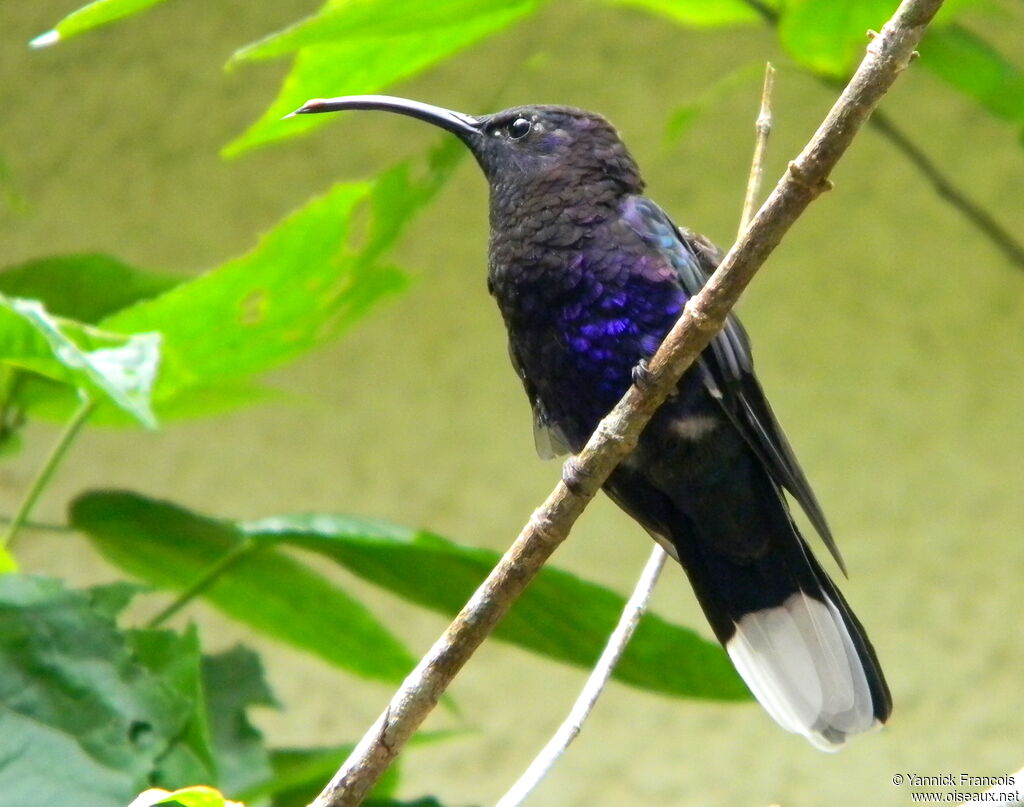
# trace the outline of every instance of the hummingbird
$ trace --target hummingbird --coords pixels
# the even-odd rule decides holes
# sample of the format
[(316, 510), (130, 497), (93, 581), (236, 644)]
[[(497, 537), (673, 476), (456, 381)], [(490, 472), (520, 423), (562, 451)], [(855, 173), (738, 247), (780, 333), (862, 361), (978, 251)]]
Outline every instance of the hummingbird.
[[(733, 313), (644, 429), (636, 449), (623, 460), (603, 486), (605, 493), (638, 523), (683, 567), (711, 628), (756, 699), (781, 726), (826, 751), (838, 750), (849, 737), (880, 726), (891, 715), (891, 697), (874, 649), (849, 605), (812, 553), (791, 515), (787, 493), (802, 509), (843, 573), (846, 569), (820, 505), (754, 373), (750, 340), (738, 318)], [(472, 153), (489, 183), (489, 260), (487, 284), (507, 327), (509, 355), (532, 408), (536, 448), (543, 458), (579, 453), (599, 423), (637, 379), (690, 298), (699, 292), (723, 256), (709, 239), (676, 224), (645, 192), (640, 170), (615, 128), (599, 114), (568, 106), (528, 104), (477, 117), (413, 100), (377, 94), (310, 100), (293, 114), (374, 109), (412, 117), (456, 135)]]

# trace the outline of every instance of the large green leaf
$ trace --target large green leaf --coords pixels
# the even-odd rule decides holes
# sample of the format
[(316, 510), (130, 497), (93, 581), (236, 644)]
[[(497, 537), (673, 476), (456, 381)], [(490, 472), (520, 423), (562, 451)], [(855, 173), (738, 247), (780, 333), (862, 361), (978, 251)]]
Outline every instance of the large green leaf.
[[(360, 676), (391, 682), (400, 681), (416, 662), (402, 644), (359, 603), (326, 578), (271, 546), (261, 546), (227, 569), (201, 595), (212, 605), (245, 624)], [(107, 560), (154, 586), (175, 590), (185, 589), (229, 552), (238, 552), (247, 538), (234, 523), (199, 516), (182, 508), (129, 493), (95, 492), (78, 497), (70, 507), (69, 522), (84, 533)]]
[[(409, 657), (377, 624), (358, 604), (323, 604), (333, 587), (268, 544), (287, 543), (323, 554), (357, 574), (409, 600), (446, 614), (456, 614), (500, 557), (492, 551), (462, 546), (435, 535), (377, 521), (330, 515), (291, 516), (236, 523), (204, 517), (175, 506), (128, 492), (84, 493), (71, 507), (70, 523), (85, 532), (109, 561), (156, 585), (180, 589), (246, 538), (262, 547), (203, 594), (209, 601), (242, 621), (299, 646), (364, 675), (393, 679), (409, 670)], [(496, 637), (558, 660), (588, 668), (596, 660), (626, 601), (619, 594), (551, 567), (545, 568), (495, 632)], [(719, 646), (649, 613), (642, 621), (615, 675), (618, 679), (636, 686), (678, 696), (736, 700), (750, 697)]]
[(159, 788), (152, 788), (140, 794), (128, 807), (245, 807), (237, 802), (228, 799), (217, 789), (203, 785), (186, 787), (172, 791)]
[(953, 25), (942, 28), (932, 28), (921, 45), (922, 65), (959, 90), (977, 101), (992, 114), (1016, 123), (1024, 123), (1024, 72), (982, 39), (960, 26)]
[(634, 7), (665, 17), (677, 23), (690, 27), (707, 28), (741, 24), (750, 24), (759, 22), (761, 18), (751, 5), (741, 0), (608, 0), (611, 4)]
[(432, 30), (464, 27), (469, 19), (496, 16), (492, 24), (508, 24), (539, 5), (539, 0), (436, 0), (428, 4), (420, 0), (348, 0), (344, 2), (329, 2), (319, 13), (236, 51), (229, 65), (240, 61), (270, 59), (302, 48), (360, 38), (382, 39), (422, 34)]
[(151, 395), (160, 360), (160, 335), (156, 333), (109, 333), (74, 321), (53, 316), (39, 301), (0, 295), (0, 362), (45, 376), (74, 388), (89, 391), (98, 399), (106, 399), (145, 425), (155, 427), (156, 421), (151, 408)]
[[(180, 668), (190, 662), (182, 658), (174, 671), (156, 668), (137, 658), (137, 645), (116, 629), (108, 597), (102, 607), (94, 607), (88, 593), (66, 590), (58, 580), (10, 574), (0, 577), (0, 701), (4, 708), (0, 710), (0, 807), (49, 807), (53, 805), (88, 805), (92, 807), (122, 807), (144, 786), (161, 758), (182, 733), (197, 705), (178, 689)], [(179, 643), (179, 652), (194, 652), (193, 646)]]
[[(382, 263), (382, 256), (439, 189), (465, 151), (452, 137), (428, 155), (426, 171), (415, 171), (412, 161), (395, 165), (371, 183), (341, 183), (282, 222), (246, 254), (151, 299), (144, 299), (103, 319), (98, 325), (110, 331), (125, 332), (143, 329), (161, 332), (163, 343), (160, 378), (153, 391), (153, 404), (162, 418), (186, 417), (219, 413), (269, 396), (252, 377), (291, 359), (337, 335), (408, 283), (403, 272)], [(48, 418), (66, 418), (76, 401), (73, 391), (38, 378), (27, 378), (19, 385), (17, 402), (31, 413)], [(370, 208), (369, 224), (358, 240), (350, 236), (353, 219), (364, 206)], [(93, 422), (124, 422), (110, 411), (98, 411)], [(116, 272), (114, 266), (105, 263), (103, 272)], [(138, 278), (129, 269), (123, 279)]]
[(368, 264), (346, 246), (352, 216), (358, 204), (366, 200), (374, 187), (368, 183), (341, 184), (295, 213), (262, 238), (254, 250), (160, 296), (114, 314), (101, 322), (103, 328), (114, 331), (158, 330), (164, 337), (164, 366), (153, 394), (156, 405), (207, 385), (235, 381), (280, 364), (329, 339), (361, 317), (374, 302), (404, 285), (398, 270)]
[(295, 135), (327, 124), (333, 116), (303, 116), (286, 120), (280, 119), (312, 97), (374, 92), (416, 73), (535, 11), (544, 0), (440, 0), (430, 3), (413, 0), (330, 0), (318, 15), (235, 53), (234, 61), (269, 58), (300, 48), (292, 68), (275, 100), (257, 122), (224, 149), (225, 156), (235, 156), (252, 147)]
[[(326, 555), (360, 576), (408, 600), (451, 616), (458, 612), (500, 558), (492, 551), (459, 545), (435, 535), (375, 521), (340, 516), (314, 515), (263, 519), (242, 524), (247, 534), (264, 540), (273, 538)], [(551, 566), (542, 571), (494, 632), (495, 637), (548, 657), (583, 667), (591, 667), (598, 657), (626, 601), (614, 592)], [(635, 686), (677, 696), (735, 700), (750, 697), (719, 645), (704, 640), (691, 630), (672, 625), (652, 614), (645, 615), (615, 673), (615, 678)]]
[(46, 47), (75, 35), (128, 16), (163, 1), (164, 0), (95, 0), (61, 19), (53, 29), (33, 39), (30, 44), (34, 47)]
[(113, 257), (101, 254), (81, 254), (53, 256), (29, 261), (0, 270), (0, 293), (10, 296), (40, 300), (52, 314), (86, 323), (95, 323), (104, 317), (141, 300), (156, 296), (178, 284), (180, 279), (165, 274), (139, 270), (125, 264)]

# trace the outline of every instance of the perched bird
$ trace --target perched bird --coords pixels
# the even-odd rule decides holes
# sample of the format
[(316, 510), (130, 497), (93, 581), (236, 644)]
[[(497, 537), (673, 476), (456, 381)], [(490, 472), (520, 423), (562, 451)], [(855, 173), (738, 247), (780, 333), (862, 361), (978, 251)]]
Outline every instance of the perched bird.
[[(732, 315), (643, 431), (638, 445), (603, 485), (607, 494), (650, 533), (685, 569), (710, 625), (754, 695), (778, 723), (824, 750), (837, 750), (847, 738), (885, 722), (892, 702), (879, 663), (860, 623), (807, 546), (791, 516), (783, 490), (798, 502), (842, 569), (842, 563), (824, 515), (754, 375), (749, 339), (738, 319)], [(598, 114), (564, 106), (528, 105), (476, 117), (401, 98), (369, 95), (311, 100), (294, 114), (356, 109), (382, 110), (410, 116), (452, 132), (471, 150), (490, 185), (489, 287), (507, 325), (510, 355), (533, 409), (537, 449), (543, 457), (581, 450), (595, 428), (630, 386), (635, 368), (654, 353), (691, 296), (699, 292), (722, 255), (702, 236), (675, 225), (663, 210), (645, 196), (639, 169), (614, 128)]]

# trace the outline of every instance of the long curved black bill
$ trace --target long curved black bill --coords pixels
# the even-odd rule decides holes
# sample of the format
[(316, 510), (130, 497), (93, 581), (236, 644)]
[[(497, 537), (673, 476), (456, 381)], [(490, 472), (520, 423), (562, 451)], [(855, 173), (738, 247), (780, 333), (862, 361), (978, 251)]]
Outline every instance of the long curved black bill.
[(382, 95), (356, 95), (322, 99), (312, 99), (286, 117), (297, 115), (348, 110), (374, 110), (387, 111), (412, 117), (445, 129), (463, 138), (480, 133), (481, 121), (475, 117), (440, 107), (404, 98)]

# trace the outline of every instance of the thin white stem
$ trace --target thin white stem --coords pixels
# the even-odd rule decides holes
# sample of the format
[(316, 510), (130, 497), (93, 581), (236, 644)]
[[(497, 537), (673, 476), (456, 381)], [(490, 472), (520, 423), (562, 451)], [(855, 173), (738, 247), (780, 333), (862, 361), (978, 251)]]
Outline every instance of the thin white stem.
[(513, 786), (497, 803), (496, 807), (518, 807), (538, 785), (578, 735), (611, 676), (648, 605), (652, 593), (664, 565), (667, 555), (659, 545), (655, 545), (644, 569), (601, 655), (571, 710), (556, 732)]
[(755, 123), (755, 131), (756, 135), (755, 146), (737, 237), (742, 237), (756, 210), (764, 173), (764, 158), (773, 123), (771, 102), (774, 85), (775, 70), (769, 61), (766, 66), (759, 113)]

